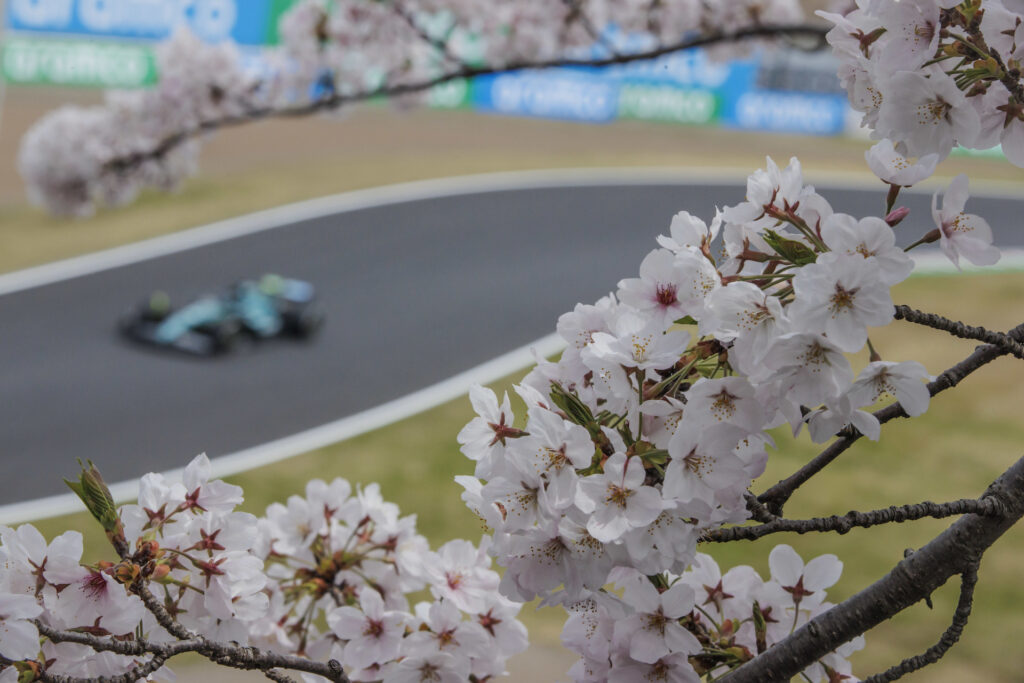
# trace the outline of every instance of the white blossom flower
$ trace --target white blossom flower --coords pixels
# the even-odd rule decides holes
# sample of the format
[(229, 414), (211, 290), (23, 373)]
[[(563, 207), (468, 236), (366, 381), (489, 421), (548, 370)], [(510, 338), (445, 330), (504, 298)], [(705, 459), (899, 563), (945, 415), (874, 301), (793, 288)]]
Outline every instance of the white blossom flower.
[(818, 405), (838, 396), (849, 388), (853, 380), (853, 374), (849, 362), (838, 347), (819, 334), (798, 332), (783, 335), (776, 340), (764, 356), (764, 376), (761, 380), (776, 382), (776, 394), (798, 405)]
[(33, 659), (38, 656), (40, 647), (38, 630), (31, 620), (37, 617), (43, 612), (43, 608), (33, 596), (19, 595), (0, 592), (0, 655), (10, 660), (18, 660)]
[(844, 351), (853, 352), (863, 347), (867, 338), (867, 326), (886, 326), (894, 317), (894, 306), (877, 262), (856, 255), (836, 255), (833, 259), (819, 258), (818, 262), (802, 267), (792, 281), (796, 297), (788, 312), (795, 327), (806, 331), (824, 333), (832, 343)]
[(745, 489), (749, 482), (744, 464), (733, 451), (743, 435), (742, 430), (729, 426), (718, 425), (711, 429), (699, 422), (688, 422), (673, 436), (668, 449), (671, 459), (665, 471), (663, 490), (665, 498), (685, 504), (695, 499), (713, 505), (719, 492), (732, 488)]
[(926, 382), (933, 379), (921, 363), (914, 361), (894, 362), (876, 361), (868, 364), (861, 372), (848, 393), (852, 401), (861, 405), (870, 405), (889, 396), (895, 397), (909, 416), (913, 417), (923, 414), (928, 409), (930, 394)]
[(342, 606), (327, 613), (327, 622), (334, 634), (347, 642), (344, 649), (344, 661), (347, 666), (359, 669), (363, 669), (374, 664), (383, 664), (392, 660), (398, 656), (404, 634), (406, 618), (399, 612), (386, 610), (383, 600), (378, 592), (372, 588), (366, 586), (359, 594), (359, 608)]
[(654, 521), (667, 506), (655, 488), (644, 485), (645, 471), (640, 458), (628, 457), (622, 453), (617, 453), (605, 460), (603, 473), (582, 478), (579, 483), (575, 503), (579, 509), (590, 516), (586, 528), (594, 538), (604, 543), (616, 541), (629, 530), (645, 526)]
[[(906, 252), (895, 244), (895, 235), (891, 227), (882, 219), (875, 217), (866, 217), (859, 220), (846, 214), (836, 213), (826, 218), (821, 227), (821, 235), (827, 246), (837, 255), (859, 256), (868, 259), (873, 259), (878, 265), (882, 281), (887, 285), (894, 285), (906, 279), (913, 270), (914, 264)], [(818, 258), (820, 262), (827, 265), (831, 263), (830, 257), (824, 255)]]
[(587, 430), (580, 426), (567, 421), (553, 412), (537, 407), (529, 408), (528, 435), (515, 441), (510, 447), (514, 454), (514, 459), (517, 469), (530, 471), (532, 475), (544, 481), (543, 495), (554, 509), (565, 509), (571, 505), (574, 497), (577, 480), (576, 470), (589, 466), (594, 455), (594, 445)]
[(522, 433), (514, 427), (514, 417), (507, 393), (505, 393), (500, 406), (493, 391), (478, 385), (473, 385), (470, 389), (470, 400), (478, 416), (472, 420), (461, 430), (457, 436), (461, 451), (470, 459), (478, 462), (475, 476), (487, 478), (492, 475), (495, 462), (500, 459), (508, 442)]
[(625, 317), (620, 318), (613, 334), (595, 333), (593, 343), (583, 351), (583, 361), (595, 372), (611, 363), (625, 367), (641, 370), (668, 368), (675, 364), (688, 344), (689, 333), (678, 330), (665, 331), (664, 325), (657, 319), (649, 320), (636, 316)]
[(434, 654), (405, 657), (392, 668), (383, 679), (383, 683), (465, 683), (469, 676), (469, 661), (445, 653), (432, 653)]
[(693, 589), (685, 583), (678, 583), (661, 593), (647, 578), (634, 570), (632, 574), (639, 579), (626, 584), (623, 599), (637, 612), (624, 620), (618, 621), (614, 628), (614, 638), (628, 642), (629, 657), (637, 661), (652, 664), (670, 654), (679, 653), (691, 655), (701, 652), (702, 646), (695, 636), (680, 624), (678, 620), (692, 612), (696, 603)]
[(968, 180), (966, 175), (960, 174), (951, 181), (943, 197), (941, 212), (937, 206), (939, 192), (934, 193), (932, 200), (932, 212), (934, 220), (940, 232), (940, 247), (945, 255), (959, 268), (959, 260), (961, 256), (977, 266), (994, 265), (1000, 258), (1000, 251), (991, 245), (993, 237), (991, 227), (982, 217), (963, 212), (968, 196)]
[(665, 249), (655, 249), (646, 256), (640, 267), (640, 278), (623, 279), (619, 284), (618, 298), (621, 302), (658, 320), (664, 329), (674, 321), (688, 315), (698, 314), (702, 310), (705, 297), (719, 285), (719, 276), (713, 265), (701, 255), (686, 251), (675, 254)]
[(957, 143), (970, 147), (979, 133), (981, 124), (978, 114), (954, 81), (939, 70), (933, 70), (926, 75), (918, 71), (899, 71), (893, 74), (885, 86), (885, 95), (879, 110), (877, 129), (882, 136), (905, 144), (909, 155), (918, 157), (936, 152), (943, 160)]
[(672, 217), (669, 236), (659, 235), (657, 241), (659, 245), (676, 253), (682, 252), (690, 248), (699, 250), (710, 245), (718, 234), (721, 224), (721, 215), (718, 211), (710, 226), (698, 217), (693, 215), (686, 211), (681, 211)]
[(940, 159), (937, 153), (924, 154), (913, 163), (904, 155), (897, 151), (893, 142), (888, 139), (883, 139), (865, 152), (865, 158), (871, 170), (882, 180), (893, 185), (906, 186), (912, 186), (928, 178), (933, 174)]
[(805, 565), (802, 559), (790, 545), (780, 544), (773, 549), (769, 556), (769, 562), (772, 580), (791, 596), (792, 603), (799, 608), (807, 609), (824, 601), (824, 590), (835, 584), (841, 576), (843, 565), (835, 555), (829, 554), (818, 556)]

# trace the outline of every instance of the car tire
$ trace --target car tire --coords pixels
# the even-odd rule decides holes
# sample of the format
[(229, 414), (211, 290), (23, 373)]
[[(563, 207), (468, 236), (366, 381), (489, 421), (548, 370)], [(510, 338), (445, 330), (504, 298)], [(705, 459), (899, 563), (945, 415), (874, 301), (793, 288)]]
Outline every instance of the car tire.
[(213, 331), (211, 336), (212, 342), (212, 350), (214, 354), (223, 354), (231, 352), (237, 344), (241, 329), (237, 323), (233, 322), (219, 324)]
[(313, 309), (305, 309), (294, 318), (293, 329), (295, 336), (302, 339), (306, 339), (312, 337), (323, 325), (325, 318), (324, 314), (320, 311)]

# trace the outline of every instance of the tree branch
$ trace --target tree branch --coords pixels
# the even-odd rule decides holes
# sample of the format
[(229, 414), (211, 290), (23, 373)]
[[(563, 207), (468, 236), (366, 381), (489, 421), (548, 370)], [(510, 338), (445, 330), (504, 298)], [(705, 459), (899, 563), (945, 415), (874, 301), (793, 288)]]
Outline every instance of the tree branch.
[(1024, 515), (1024, 456), (1001, 475), (981, 497), (998, 499), (1004, 510), (1003, 514), (993, 516), (967, 515), (956, 522), (921, 549), (905, 558), (887, 575), (859, 593), (808, 622), (784, 640), (720, 679), (720, 683), (763, 683), (767, 681), (788, 681), (809, 665), (838, 647), (928, 596), (954, 575), (967, 573), (995, 541)]
[[(98, 651), (108, 651), (120, 654), (134, 656), (149, 654), (167, 659), (185, 652), (195, 652), (220, 665), (247, 670), (259, 670), (266, 673), (275, 668), (290, 669), (315, 674), (337, 683), (350, 683), (337, 660), (319, 662), (301, 657), (261, 651), (257, 648), (211, 641), (191, 631), (175, 620), (167, 611), (156, 596), (144, 585), (135, 586), (135, 591), (160, 625), (179, 641), (168, 643), (161, 643), (139, 639), (132, 641), (119, 641), (83, 633), (56, 631), (43, 624), (37, 624), (41, 633), (55, 642), (73, 642), (86, 645)], [(75, 681), (54, 681), (54, 683), (78, 683)]]
[[(175, 656), (188, 652), (195, 652), (220, 665), (241, 669), (262, 671), (265, 675), (272, 674), (273, 680), (290, 680), (287, 676), (270, 671), (277, 668), (296, 670), (321, 676), (337, 683), (350, 683), (337, 660), (319, 662), (302, 657), (263, 651), (253, 647), (211, 641), (201, 636), (170, 642), (158, 642), (144, 639), (120, 640), (79, 632), (54, 629), (37, 620), (36, 625), (42, 635), (54, 642), (71, 642), (87, 646), (98, 652), (103, 651), (129, 656), (151, 655), (162, 660), (160, 665)], [(146, 674), (129, 679), (114, 678), (106, 679), (107, 683), (125, 683), (136, 680), (156, 670), (157, 666)], [(82, 683), (77, 679), (53, 676), (52, 683)], [(105, 683), (101, 680), (91, 679), (93, 683)]]
[(1024, 360), (1024, 345), (1003, 333), (991, 331), (979, 326), (970, 326), (958, 321), (953, 321), (940, 315), (923, 312), (905, 305), (896, 305), (895, 310), (895, 319), (902, 320), (939, 330), (944, 331), (953, 336), (964, 339), (973, 339), (997, 346), (1004, 350), (1008, 354)]
[[(758, 498), (773, 514), (781, 515), (784, 505), (796, 490), (833, 461), (863, 435), (856, 428), (848, 427), (839, 433), (839, 438), (794, 473), (761, 493)], [(991, 343), (977, 348), (967, 358), (948, 369), (927, 385), (930, 395), (933, 396), (955, 386), (972, 373), (997, 358), (1010, 353), (1004, 348)], [(872, 413), (882, 425), (893, 419), (908, 416), (898, 402)], [(1018, 342), (1024, 340), (1024, 323), (1005, 334), (1008, 339)]]
[(131, 669), (123, 674), (109, 676), (87, 677), (83, 678), (63, 675), (51, 674), (44, 670), (40, 672), (38, 680), (44, 683), (133, 683), (147, 677), (162, 667), (167, 659), (159, 655), (154, 655), (152, 659)]
[(756, 38), (773, 38), (783, 36), (807, 36), (815, 39), (817, 47), (825, 45), (826, 26), (798, 24), (794, 25), (752, 27), (733, 32), (722, 32), (679, 41), (641, 52), (626, 54), (615, 54), (606, 58), (587, 60), (562, 58), (546, 60), (520, 60), (497, 66), (476, 67), (464, 65), (457, 69), (427, 80), (382, 87), (346, 94), (337, 93), (300, 106), (280, 108), (271, 107), (255, 108), (245, 114), (206, 120), (195, 127), (169, 136), (152, 148), (109, 160), (104, 169), (115, 172), (125, 171), (145, 162), (161, 158), (185, 142), (221, 128), (231, 127), (263, 119), (300, 117), (336, 109), (349, 104), (382, 97), (391, 97), (421, 92), (442, 84), (461, 79), (528, 69), (542, 69), (578, 66), (601, 67), (652, 59), (692, 48)]
[(710, 531), (701, 540), (713, 542), (728, 542), (740, 540), (755, 540), (774, 533), (787, 532), (802, 534), (814, 532), (833, 532), (844, 534), (855, 528), (865, 528), (888, 523), (899, 523), (926, 518), (943, 518), (968, 514), (987, 516), (1004, 514), (1001, 502), (994, 498), (964, 499), (943, 503), (925, 502), (863, 512), (851, 511), (844, 515), (805, 519), (791, 519), (777, 518), (760, 525), (732, 527)]
[(966, 625), (972, 610), (974, 590), (977, 582), (977, 573), (978, 565), (974, 564), (961, 574), (961, 589), (957, 607), (955, 611), (952, 623), (941, 636), (938, 642), (922, 654), (911, 657), (883, 672), (864, 679), (863, 683), (888, 683), (938, 661), (959, 639)]

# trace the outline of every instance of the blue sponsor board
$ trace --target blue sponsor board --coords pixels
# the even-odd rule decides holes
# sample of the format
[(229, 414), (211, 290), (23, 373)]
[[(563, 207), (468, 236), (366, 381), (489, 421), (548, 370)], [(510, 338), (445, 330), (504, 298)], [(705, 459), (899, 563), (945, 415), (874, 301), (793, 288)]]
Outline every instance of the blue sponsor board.
[[(601, 123), (624, 117), (701, 124), (713, 123), (739, 129), (836, 136), (844, 132), (850, 106), (835, 77), (835, 66), (830, 55), (824, 54), (813, 58), (783, 50), (756, 51), (748, 57), (726, 61), (712, 60), (704, 50), (694, 49), (653, 59), (606, 67), (578, 67), (477, 77), (473, 82), (467, 104), (485, 112)], [(602, 53), (572, 55), (578, 58), (602, 58)]]
[(179, 26), (186, 25), (204, 41), (214, 43), (230, 39), (241, 45), (258, 45), (266, 43), (268, 23), (280, 4), (274, 0), (6, 0), (6, 25), (9, 30), (108, 38), (137, 39), (149, 41), (167, 39)]
[(721, 123), (726, 126), (750, 130), (819, 135), (838, 135), (844, 133), (848, 107), (846, 96), (822, 93), (805, 93), (781, 91), (750, 90), (739, 94), (731, 103), (730, 107), (723, 108)]

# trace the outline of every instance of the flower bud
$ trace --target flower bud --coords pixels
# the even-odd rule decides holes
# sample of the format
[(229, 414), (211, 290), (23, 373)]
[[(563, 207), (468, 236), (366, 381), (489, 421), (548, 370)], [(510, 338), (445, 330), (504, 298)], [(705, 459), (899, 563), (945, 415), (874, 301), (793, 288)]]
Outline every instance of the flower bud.
[(79, 496), (92, 516), (102, 525), (111, 543), (120, 557), (128, 555), (128, 545), (124, 536), (123, 527), (112, 496), (99, 471), (92, 462), (88, 461), (88, 469), (79, 461), (82, 471), (78, 483), (65, 479), (65, 483)]
[(155, 565), (150, 578), (155, 581), (161, 581), (169, 574), (171, 570), (170, 566), (164, 563), (160, 563)]
[(894, 209), (887, 214), (884, 219), (887, 224), (891, 227), (894, 227), (900, 223), (910, 212), (909, 208), (902, 206)]

